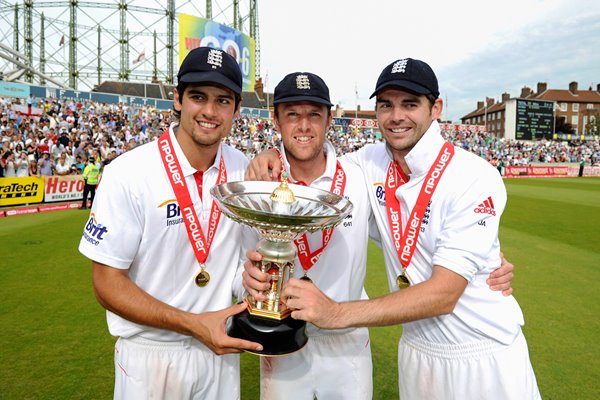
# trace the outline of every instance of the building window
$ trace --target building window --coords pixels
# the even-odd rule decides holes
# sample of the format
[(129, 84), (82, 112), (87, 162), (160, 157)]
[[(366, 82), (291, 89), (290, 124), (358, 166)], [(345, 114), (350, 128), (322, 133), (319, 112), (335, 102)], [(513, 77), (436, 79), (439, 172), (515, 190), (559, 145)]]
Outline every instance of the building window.
[(579, 112), (579, 103), (573, 103), (573, 112)]
[(563, 102), (564, 103), (560, 103), (560, 110), (563, 112), (567, 112), (568, 108), (568, 104)]
[(574, 128), (578, 126), (578, 117), (577, 115), (573, 115), (571, 121), (571, 123)]
[(588, 103), (586, 107), (588, 110), (593, 110), (594, 108), (594, 104)]

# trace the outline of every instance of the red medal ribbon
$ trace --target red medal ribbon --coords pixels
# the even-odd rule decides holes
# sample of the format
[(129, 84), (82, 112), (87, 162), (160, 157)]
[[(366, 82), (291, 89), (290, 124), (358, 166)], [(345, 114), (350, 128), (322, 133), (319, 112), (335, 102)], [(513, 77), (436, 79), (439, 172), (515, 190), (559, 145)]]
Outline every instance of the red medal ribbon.
[[(206, 239), (198, 217), (195, 211), (188, 188), (183, 175), (180, 164), (175, 153), (168, 129), (158, 140), (158, 146), (163, 164), (181, 211), (188, 236), (196, 257), (202, 267), (206, 262), (210, 249), (219, 221), (221, 212), (214, 200), (211, 209)], [(224, 161), (221, 155), (217, 183), (218, 185), (227, 181), (227, 175)]]
[[(294, 242), (298, 251), (298, 257), (303, 268), (306, 271), (313, 267), (330, 241), (334, 228), (322, 231), (322, 246), (313, 252), (310, 249), (306, 234), (304, 234), (296, 240)], [(336, 161), (336, 169), (332, 181), (330, 192), (338, 195), (343, 196), (345, 190), (346, 180), (346, 175), (339, 161)], [(282, 164), (282, 171), (285, 171), (285, 164), (282, 156), (278, 149), (275, 149)], [(303, 182), (290, 182), (291, 183), (301, 184), (304, 186), (308, 186)]]
[(402, 221), (400, 209), (400, 203), (396, 197), (396, 189), (406, 182), (406, 177), (401, 170), (395, 160), (391, 162), (388, 169), (385, 185), (386, 210), (394, 244), (398, 254), (399, 259), (404, 269), (408, 268), (416, 247), (417, 242), (423, 217), (430, 200), (447, 166), (450, 162), (454, 154), (454, 147), (451, 143), (446, 142), (440, 151), (435, 161), (428, 172), (420, 191), (416, 204), (410, 214), (406, 227), (406, 231), (402, 235)]

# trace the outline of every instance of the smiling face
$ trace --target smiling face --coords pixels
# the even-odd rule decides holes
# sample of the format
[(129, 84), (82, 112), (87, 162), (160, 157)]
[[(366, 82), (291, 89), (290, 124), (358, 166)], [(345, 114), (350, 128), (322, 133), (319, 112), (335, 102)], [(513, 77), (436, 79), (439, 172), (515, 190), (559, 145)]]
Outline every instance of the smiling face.
[(376, 109), (379, 127), (395, 159), (404, 157), (414, 147), (430, 126), (433, 120), (437, 119), (441, 114), (443, 105), (442, 100), (438, 98), (432, 105), (426, 96), (412, 94), (398, 89), (391, 88), (383, 90), (377, 94)]
[(184, 90), (183, 97), (175, 89), (174, 94), (174, 107), (181, 112), (178, 133), (179, 139), (186, 143), (202, 147), (217, 147), (223, 138), (230, 133), (233, 119), (237, 114), (239, 107), (236, 109), (234, 93), (227, 89), (217, 86), (210, 86), (195, 84), (191, 84)]
[(293, 103), (282, 103), (277, 105), (277, 112), (275, 118), (275, 123), (278, 130), (282, 134), (282, 138), (288, 160), (293, 168), (293, 163), (301, 162), (303, 163), (315, 161), (322, 157), (324, 158), (323, 147), (325, 139), (325, 135), (332, 121), (332, 118), (328, 106), (310, 102), (295, 102)]

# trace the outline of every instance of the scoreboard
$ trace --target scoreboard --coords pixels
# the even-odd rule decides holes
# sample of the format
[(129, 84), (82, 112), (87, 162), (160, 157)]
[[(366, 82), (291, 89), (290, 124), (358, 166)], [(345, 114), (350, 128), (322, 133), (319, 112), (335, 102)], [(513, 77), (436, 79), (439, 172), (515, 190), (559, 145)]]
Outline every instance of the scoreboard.
[(554, 126), (554, 102), (550, 101), (520, 99), (516, 99), (515, 140), (538, 140), (544, 138), (552, 138)]

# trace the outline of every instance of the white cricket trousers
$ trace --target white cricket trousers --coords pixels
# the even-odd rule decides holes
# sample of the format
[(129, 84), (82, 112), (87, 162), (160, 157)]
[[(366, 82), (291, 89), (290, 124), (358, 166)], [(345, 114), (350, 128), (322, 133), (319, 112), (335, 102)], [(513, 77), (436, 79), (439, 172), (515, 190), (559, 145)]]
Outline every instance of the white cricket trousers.
[(218, 356), (197, 340), (191, 338), (174, 342), (162, 342), (134, 337), (126, 339), (119, 338), (115, 346), (115, 387), (114, 398), (120, 400), (141, 400), (156, 399), (173, 400), (194, 399), (219, 400), (240, 399), (239, 354), (231, 354)]
[(324, 400), (367, 400), (372, 398), (372, 364), (368, 328), (358, 328), (346, 333), (310, 337), (305, 347), (294, 353), (283, 356), (261, 357), (261, 400), (311, 400), (315, 399)]
[(491, 340), (459, 345), (449, 345), (427, 342), (420, 338), (402, 336), (398, 349), (400, 400), (534, 400), (541, 399), (534, 372), (530, 361), (527, 344), (521, 331), (512, 344), (506, 345)]

